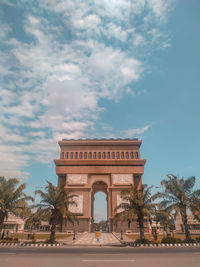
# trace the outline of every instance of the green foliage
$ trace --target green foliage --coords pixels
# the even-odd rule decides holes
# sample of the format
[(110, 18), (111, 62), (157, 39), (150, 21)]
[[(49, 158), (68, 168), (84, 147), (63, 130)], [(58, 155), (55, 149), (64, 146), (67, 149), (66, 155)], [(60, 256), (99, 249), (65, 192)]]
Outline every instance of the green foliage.
[(189, 238), (191, 239), (185, 239), (184, 238), (183, 243), (193, 243), (191, 244), (196, 243), (197, 243), (197, 240), (195, 239)]
[(49, 221), (50, 217), (50, 211), (48, 209), (44, 210), (40, 207), (35, 211), (36, 212), (31, 213), (26, 221), (26, 228), (27, 226), (32, 229), (33, 228), (37, 228), (41, 225), (41, 221)]
[(190, 235), (187, 218), (187, 209), (189, 209), (193, 214), (196, 218), (200, 212), (200, 190), (195, 190), (194, 192), (193, 188), (195, 184), (195, 177), (193, 176), (187, 179), (182, 178), (178, 178), (178, 177), (172, 174), (168, 175), (167, 176), (167, 180), (163, 180), (161, 183), (162, 187), (164, 188), (164, 192), (158, 192), (156, 195), (157, 198), (163, 198), (163, 199), (160, 204), (161, 208), (166, 212), (171, 215), (173, 211), (175, 217), (179, 214), (181, 215), (183, 223), (185, 230), (186, 239), (188, 240), (191, 238)]
[(97, 223), (93, 223), (93, 230), (96, 231), (101, 231), (99, 230), (103, 231), (106, 231), (107, 230), (108, 222), (103, 220)]
[(175, 224), (173, 216), (169, 213), (159, 207), (159, 203), (158, 205), (158, 209), (155, 210), (154, 219), (157, 223), (161, 223), (159, 224), (164, 228), (162, 229), (166, 232), (170, 231), (175, 230)]
[(21, 184), (20, 185), (18, 180), (14, 178), (10, 179), (5, 179), (4, 177), (0, 177), (0, 232), (2, 231), (4, 219), (8, 217), (8, 213), (11, 212), (16, 215), (21, 215), (21, 217), (28, 208), (27, 200), (33, 200), (33, 198), (26, 195), (24, 192), (26, 185), (25, 183)]
[(168, 244), (176, 244), (181, 243), (184, 241), (179, 238), (171, 237), (163, 237), (161, 241), (161, 243)]
[(143, 240), (144, 238), (144, 218), (148, 219), (146, 220), (151, 220), (152, 215), (155, 209), (156, 204), (152, 202), (154, 200), (153, 199), (150, 192), (152, 187), (148, 187), (147, 185), (142, 185), (142, 188), (138, 189), (133, 184), (132, 186), (129, 190), (125, 190), (121, 192), (121, 197), (124, 202), (117, 206), (116, 210), (120, 209), (124, 210), (120, 213), (116, 214), (115, 219), (115, 221), (122, 220), (128, 221), (128, 223), (129, 223), (135, 219), (137, 219), (139, 225), (140, 231), (140, 239)]
[(41, 212), (44, 214), (49, 214), (49, 222), (51, 226), (50, 242), (55, 242), (55, 232), (56, 226), (57, 224), (62, 225), (63, 221), (63, 219), (69, 220), (73, 225), (76, 219), (77, 220), (76, 216), (71, 212), (68, 210), (69, 204), (76, 205), (76, 204), (73, 200), (74, 195), (70, 194), (70, 192), (65, 189), (64, 185), (60, 187), (56, 187), (51, 183), (47, 181), (47, 185), (45, 188), (45, 193), (41, 190), (37, 190), (35, 193), (40, 195), (41, 199), (41, 200), (40, 204), (35, 205), (40, 208), (41, 208)]
[(200, 236), (194, 239), (196, 239), (196, 242), (200, 243)]
[(147, 239), (143, 238), (144, 239), (136, 239), (134, 243), (135, 244), (151, 244), (151, 241)]

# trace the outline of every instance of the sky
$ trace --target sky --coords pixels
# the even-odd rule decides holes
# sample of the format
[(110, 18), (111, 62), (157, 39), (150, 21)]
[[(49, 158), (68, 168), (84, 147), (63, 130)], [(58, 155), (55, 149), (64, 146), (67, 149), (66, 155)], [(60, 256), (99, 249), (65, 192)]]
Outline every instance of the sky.
[[(27, 193), (33, 194), (34, 190), (44, 187), (46, 180), (57, 183), (53, 159), (59, 158), (58, 140), (74, 138), (137, 138), (142, 139), (141, 154), (147, 161), (142, 181), (150, 185), (158, 186), (169, 172), (182, 177), (196, 176), (198, 187), (200, 174), (199, 154), (200, 142), (200, 82), (200, 0), (194, 0), (49, 0), (0, 0), (0, 98), (0, 175), (9, 178), (14, 176), (27, 183)], [(99, 210), (101, 214), (101, 204)]]

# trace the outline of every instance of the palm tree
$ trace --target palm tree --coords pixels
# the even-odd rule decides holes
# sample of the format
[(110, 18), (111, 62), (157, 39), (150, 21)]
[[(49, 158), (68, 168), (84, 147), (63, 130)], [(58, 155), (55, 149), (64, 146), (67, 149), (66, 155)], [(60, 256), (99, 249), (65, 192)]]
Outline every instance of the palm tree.
[(55, 235), (56, 225), (58, 224), (62, 226), (63, 219), (67, 219), (68, 220), (73, 224), (76, 219), (76, 217), (73, 213), (69, 211), (69, 205), (75, 205), (77, 204), (73, 200), (74, 195), (71, 195), (64, 187), (64, 185), (60, 187), (57, 187), (48, 181), (47, 180), (47, 185), (45, 188), (46, 191), (44, 192), (40, 190), (35, 191), (35, 193), (40, 195), (41, 199), (41, 203), (36, 205), (37, 207), (41, 207), (44, 213), (50, 213), (49, 222), (51, 227), (50, 230), (51, 231), (50, 238), (50, 242), (55, 242)]
[(170, 235), (170, 231), (173, 230), (174, 230), (175, 226), (174, 223), (174, 219), (172, 215), (172, 214), (169, 213), (164, 210), (160, 209), (158, 210), (156, 210), (155, 213), (154, 219), (156, 223), (160, 223), (160, 227), (161, 225), (163, 229), (167, 235), (167, 236)]
[(137, 219), (136, 215), (132, 212), (134, 211), (129, 211), (129, 210), (127, 211), (125, 210), (119, 213), (115, 213), (117, 214), (114, 216), (114, 221), (113, 221), (117, 228), (117, 226), (119, 221), (121, 222), (125, 222), (124, 221), (128, 223), (128, 229), (130, 229), (131, 222), (132, 222)]
[(26, 221), (26, 226), (28, 226), (30, 230), (37, 228), (41, 225), (41, 221), (49, 221), (50, 215), (50, 214), (49, 210), (44, 211), (40, 206), (37, 210), (29, 215), (27, 220)]
[(193, 191), (193, 188), (196, 180), (194, 176), (191, 177), (186, 179), (182, 178), (178, 178), (178, 177), (172, 174), (168, 175), (167, 176), (168, 180), (164, 180), (160, 182), (163, 187), (165, 192), (159, 192), (155, 195), (159, 198), (163, 198), (163, 199), (160, 204), (164, 210), (168, 213), (174, 212), (175, 216), (179, 214), (181, 215), (182, 221), (184, 226), (186, 239), (186, 240), (190, 241), (191, 237), (188, 225), (188, 222), (187, 213), (189, 209), (192, 212), (194, 216), (197, 216), (197, 212), (199, 212), (200, 210), (200, 190), (197, 190)]
[(4, 220), (8, 217), (8, 213), (11, 212), (16, 215), (21, 215), (22, 210), (26, 210), (27, 208), (27, 201), (29, 200), (33, 200), (33, 198), (29, 196), (27, 196), (24, 192), (26, 185), (25, 183), (19, 185), (19, 181), (18, 180), (14, 178), (10, 179), (5, 179), (4, 177), (0, 177), (0, 233), (2, 232)]
[(124, 202), (123, 202), (117, 206), (116, 210), (120, 209), (124, 209), (123, 210), (119, 215), (118, 214), (119, 218), (121, 213), (122, 218), (128, 218), (129, 223), (136, 218), (139, 225), (140, 233), (140, 241), (144, 240), (144, 223), (145, 219), (151, 220), (152, 213), (155, 208), (156, 204), (152, 202), (154, 200), (153, 199), (150, 192), (152, 187), (148, 187), (145, 183), (141, 189), (137, 189), (133, 184), (129, 190), (125, 190), (121, 192), (121, 197)]

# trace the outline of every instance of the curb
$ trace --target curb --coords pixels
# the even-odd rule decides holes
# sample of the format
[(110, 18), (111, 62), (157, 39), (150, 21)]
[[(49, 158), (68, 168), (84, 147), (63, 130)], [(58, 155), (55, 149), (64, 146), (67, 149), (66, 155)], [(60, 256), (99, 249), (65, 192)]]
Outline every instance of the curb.
[(180, 244), (182, 243), (172, 244), (163, 244), (165, 243), (157, 244), (136, 244), (133, 242), (123, 242), (126, 243), (127, 246), (134, 247), (155, 247), (153, 248), (158, 247), (156, 248), (161, 247), (199, 247), (200, 245), (200, 243), (186, 243)]
[(200, 246), (200, 243), (185, 243), (169, 244), (162, 243), (160, 244), (136, 244), (133, 242), (127, 242), (122, 240), (113, 232), (112, 234), (115, 236), (122, 245), (133, 247), (195, 247)]
[(38, 243), (39, 244), (31, 243), (0, 243), (0, 247), (4, 246), (15, 247), (57, 247), (62, 245), (58, 243), (59, 244), (44, 244), (40, 243), (42, 244)]

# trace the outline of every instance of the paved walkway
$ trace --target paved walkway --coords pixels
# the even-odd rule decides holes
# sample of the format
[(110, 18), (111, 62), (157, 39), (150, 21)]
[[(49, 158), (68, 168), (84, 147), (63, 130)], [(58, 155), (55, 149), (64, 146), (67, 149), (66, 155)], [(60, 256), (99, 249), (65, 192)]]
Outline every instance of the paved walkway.
[(79, 245), (119, 245), (120, 243), (118, 239), (111, 233), (101, 233), (101, 238), (98, 239), (98, 241), (96, 237), (95, 239), (95, 234), (93, 233), (82, 233), (84, 234), (79, 234), (75, 240), (71, 242), (70, 241), (72, 240), (66, 240), (68, 244)]
[[(124, 232), (123, 235), (123, 241), (128, 242), (132, 242), (136, 241), (134, 240), (133, 239), (128, 237), (128, 234), (127, 236)], [(114, 234), (117, 238), (121, 240), (121, 233), (114, 233)]]

